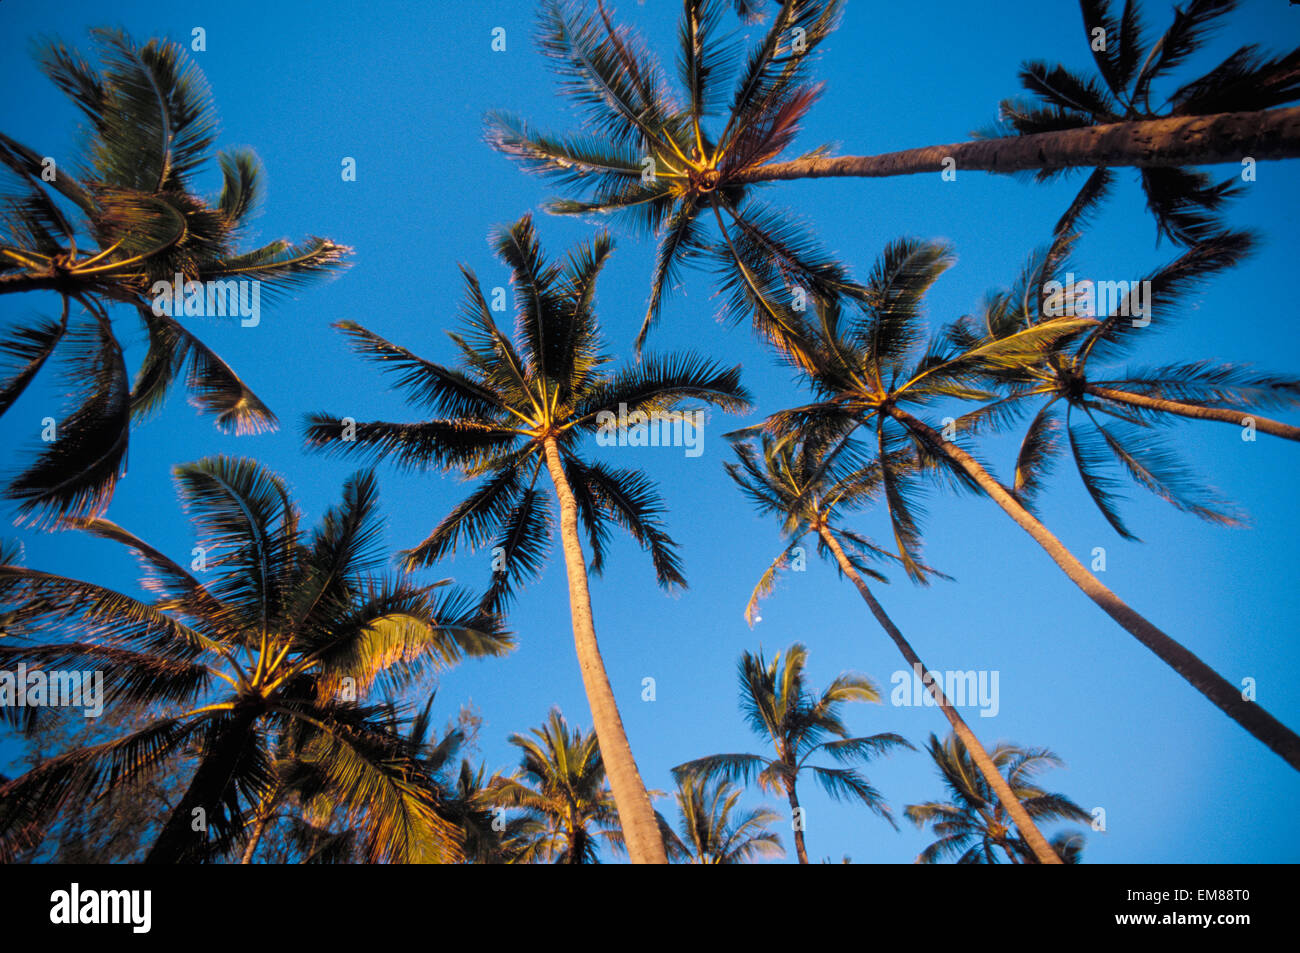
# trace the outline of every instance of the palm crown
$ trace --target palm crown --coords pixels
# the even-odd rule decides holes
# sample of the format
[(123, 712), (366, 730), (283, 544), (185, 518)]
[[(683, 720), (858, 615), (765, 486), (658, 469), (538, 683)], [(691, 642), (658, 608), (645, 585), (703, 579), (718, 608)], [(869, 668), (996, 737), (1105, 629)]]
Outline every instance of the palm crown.
[(423, 541), (405, 553), (407, 568), (430, 565), (464, 544), (500, 546), (501, 561), (482, 600), (485, 611), (499, 611), (508, 603), (521, 579), (536, 578), (542, 572), (553, 519), (547, 495), (537, 477), (547, 465), (548, 443), (556, 448), (592, 549), (591, 571), (601, 572), (612, 524), (623, 528), (650, 553), (661, 586), (685, 586), (675, 545), (662, 526), (663, 505), (653, 483), (639, 471), (581, 458), (580, 441), (608, 425), (608, 415), (618, 415), (621, 423), (637, 414), (670, 413), (692, 398), (732, 411), (745, 409), (749, 395), (739, 383), (739, 368), (724, 369), (691, 353), (663, 358), (648, 355), (618, 373), (610, 373), (594, 310), (595, 281), (613, 247), (606, 235), (576, 248), (563, 265), (548, 263), (543, 257), (529, 217), (497, 232), (495, 249), (512, 270), (518, 305), (516, 345), (498, 328), (475, 275), (466, 268), (465, 330), (450, 335), (463, 359), (459, 369), (431, 363), (353, 323), (341, 324), (360, 352), (396, 374), (398, 387), (437, 416), (420, 423), (356, 423), (354, 439), (341, 439), (348, 425), (340, 418), (320, 413), (308, 418), (308, 445), (331, 453), (359, 452), (412, 468), (438, 467), (485, 479)]
[(784, 852), (779, 835), (767, 828), (779, 820), (779, 815), (769, 808), (743, 809), (739, 804), (743, 791), (725, 780), (708, 785), (688, 776), (679, 781), (676, 799), (678, 810), (678, 829), (666, 831), (665, 839), (671, 857), (678, 861), (695, 864), (731, 864), (744, 863), (762, 857), (782, 856)]
[[(6, 786), (5, 799), (23, 806), (6, 818), (9, 826), (146, 776), (160, 762), (182, 756), (187, 745), (200, 746), (196, 776), (153, 849), (173, 859), (202, 851), (190, 829), (191, 809), (202, 806), (217, 833), (238, 822), (240, 801), (261, 802), (276, 782), (271, 762), (276, 751), (294, 751), (326, 773), (333, 797), (355, 818), (368, 818), (376, 853), (406, 858), (419, 852), (420, 839), (446, 827), (412, 777), (413, 765), (382, 706), (366, 706), (361, 699), (374, 686), (394, 691), (464, 656), (502, 654), (511, 642), (493, 620), (481, 618), (470, 596), (381, 574), (376, 482), (367, 472), (346, 481), (341, 502), (307, 535), (282, 480), (250, 460), (216, 457), (175, 468), (179, 494), (199, 536), (205, 581), (128, 531), (103, 519), (79, 519), (71, 525), (131, 548), (146, 566), (147, 602), (86, 581), (6, 564), (0, 568), (0, 594), (16, 609), (1, 659), (38, 666), (104, 670), (107, 703), (160, 711), (144, 728), (109, 742), (59, 755)], [(71, 625), (84, 634), (80, 641), (40, 639)]]
[[(582, 13), (569, 3), (548, 0), (541, 13), (539, 36), (541, 51), (556, 62), (566, 95), (581, 108), (592, 133), (561, 136), (541, 134), (516, 117), (496, 112), (489, 117), (489, 141), (529, 170), (549, 177), (583, 197), (553, 201), (549, 212), (574, 215), (609, 214), (660, 238), (647, 309), (637, 341), (638, 349), (659, 317), (664, 289), (675, 281), (684, 262), (710, 262), (719, 270), (731, 318), (753, 321), (757, 330), (779, 345), (801, 307), (796, 293), (829, 298), (858, 293), (848, 275), (789, 214), (752, 199), (738, 177), (782, 155), (791, 146), (801, 122), (821, 90), (806, 79), (818, 45), (835, 29), (841, 3), (803, 0), (781, 4), (762, 40), (735, 69), (740, 53), (719, 36), (725, 5), (715, 0), (685, 0), (679, 30), (678, 97), (670, 93), (662, 66), (629, 29), (615, 26), (601, 1), (595, 13)], [(710, 239), (706, 220), (711, 217), (718, 232)], [(742, 15), (755, 11), (754, 4), (741, 4)], [(709, 118), (718, 116), (717, 129), (709, 130)]]
[[(1034, 858), (959, 739), (951, 735), (942, 741), (932, 734), (926, 747), (939, 772), (949, 796), (949, 801), (907, 805), (904, 814), (919, 827), (929, 826), (939, 839), (923, 850), (916, 860), (927, 864), (954, 857), (962, 864), (998, 863), (994, 848), (1000, 848), (1013, 863), (1032, 863)], [(1048, 749), (1027, 749), (1004, 743), (998, 745), (990, 755), (1029, 814), (1037, 823), (1061, 820), (1091, 821), (1091, 815), (1064, 795), (1043, 791), (1034, 781), (1036, 775), (1048, 768), (1062, 765), (1061, 760)], [(1080, 849), (1079, 838), (1054, 838), (1053, 845), (1068, 862), (1077, 862)]]
[[(47, 155), (0, 133), (0, 294), (51, 289), (62, 297), (61, 315), (18, 325), (0, 345), (0, 415), (18, 399), (56, 349), (67, 356), (78, 405), (59, 425), (57, 437), (8, 488), (25, 512), (89, 515), (102, 511), (125, 464), (130, 423), (158, 409), (172, 384), (184, 374), (193, 402), (224, 430), (245, 433), (274, 428), (277, 418), (228, 365), (189, 330), (174, 309), (154, 309), (154, 282), (256, 281), (270, 295), (338, 268), (349, 249), (321, 237), (296, 244), (278, 240), (255, 250), (239, 251), (238, 239), (262, 193), (262, 172), (255, 154), (243, 149), (218, 156), (224, 186), (214, 202), (193, 193), (190, 181), (207, 160), (217, 127), (207, 85), (180, 45), (153, 40), (140, 47), (119, 31), (94, 30), (102, 63), (97, 67), (56, 41), (43, 46), (38, 57), (45, 73), (72, 99), (90, 123), (82, 162), (50, 167)], [(121, 344), (106, 306), (116, 302), (133, 306), (150, 344), (133, 383), (129, 378)]]
[[(1208, 73), (1185, 81), (1154, 107), (1151, 99), (1155, 88), (1203, 47), (1221, 19), (1235, 8), (1237, 0), (1195, 0), (1174, 9), (1173, 21), (1158, 39), (1150, 43), (1144, 35), (1140, 4), (1128, 0), (1117, 18), (1109, 0), (1079, 0), (1089, 45), (1099, 75), (1084, 77), (1062, 66), (1038, 61), (1025, 62), (1020, 71), (1020, 81), (1037, 102), (1008, 99), (1001, 104), (1002, 128), (1024, 135), (1127, 121), (1264, 110), (1300, 99), (1300, 50), (1270, 59), (1254, 44), (1239, 48)], [(1150, 167), (1139, 170), (1141, 185), (1161, 234), (1184, 246), (1207, 239), (1222, 228), (1215, 213), (1236, 190), (1232, 178), (1214, 185), (1207, 174), (1180, 167)], [(1106, 193), (1114, 180), (1111, 171), (1102, 165), (1092, 172), (1079, 194), (1098, 197)], [(1049, 178), (1061, 170), (1038, 172), (1038, 178)]]

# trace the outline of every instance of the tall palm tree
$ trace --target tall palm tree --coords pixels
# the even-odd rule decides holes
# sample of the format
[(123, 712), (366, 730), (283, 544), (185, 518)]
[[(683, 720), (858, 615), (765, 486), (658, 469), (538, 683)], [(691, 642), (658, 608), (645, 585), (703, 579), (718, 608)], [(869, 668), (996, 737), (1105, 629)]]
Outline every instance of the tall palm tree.
[(724, 780), (710, 785), (689, 777), (679, 780), (676, 796), (679, 817), (677, 831), (669, 830), (666, 835), (670, 856), (683, 862), (694, 864), (733, 864), (747, 862), (762, 856), (785, 856), (779, 835), (767, 829), (779, 819), (778, 813), (765, 807), (749, 810), (738, 808), (743, 791)]
[[(1097, 75), (1085, 77), (1061, 65), (1037, 61), (1024, 62), (1019, 73), (1022, 86), (1034, 97), (1032, 101), (1011, 99), (1001, 102), (1002, 123), (990, 135), (1038, 136), (1121, 123), (1162, 121), (1171, 123), (1221, 114), (1254, 114), (1300, 100), (1300, 49), (1270, 59), (1254, 44), (1238, 48), (1210, 72), (1185, 81), (1152, 107), (1153, 88), (1200, 51), (1225, 16), (1236, 8), (1236, 0), (1194, 0), (1174, 8), (1170, 25), (1153, 43), (1144, 38), (1141, 3), (1127, 0), (1119, 17), (1109, 0), (1081, 0), (1082, 19)], [(1160, 234), (1184, 246), (1204, 241), (1221, 229), (1215, 213), (1238, 190), (1236, 176), (1214, 185), (1207, 174), (1176, 166), (1140, 167), (1139, 179)], [(1110, 189), (1114, 175), (1099, 163), (1081, 188), (1081, 196), (1101, 197)], [(1226, 157), (1235, 164), (1253, 154), (1247, 149)], [(1038, 179), (1051, 178), (1061, 167), (1039, 170)]]
[[(1003, 396), (959, 421), (960, 426), (1006, 425), (1037, 407), (1019, 449), (1013, 489), (1020, 500), (1030, 506), (1063, 443), (1067, 443), (1082, 480), (1103, 515), (1123, 538), (1135, 539), (1120, 516), (1105, 463), (1109, 457), (1138, 482), (1178, 508), (1214, 522), (1230, 525), (1240, 522), (1221, 500), (1186, 472), (1171, 450), (1150, 435), (1151, 424), (1168, 424), (1176, 418), (1211, 420), (1239, 427), (1249, 422), (1260, 432), (1300, 441), (1300, 427), (1261, 416), (1256, 407), (1300, 407), (1300, 380), (1210, 361), (1178, 363), (1162, 367), (1093, 370), (1095, 363), (1111, 361), (1133, 349), (1141, 338), (1123, 302), (1118, 302), (1095, 326), (1044, 342), (1040, 351), (1023, 364), (989, 368), (988, 381)], [(1073, 268), (1068, 259), (1074, 236), (1062, 231), (1026, 265), (1015, 288), (988, 296), (980, 316), (964, 318), (951, 329), (962, 347), (973, 348), (1049, 319), (1072, 303), (1043, 290), (1051, 280), (1060, 283)], [(1208, 276), (1237, 262), (1251, 247), (1249, 235), (1226, 233), (1195, 244), (1178, 258), (1142, 279), (1151, 283), (1151, 313), (1143, 320), (1158, 331), (1182, 312), (1180, 301)]]
[[(772, 181), (825, 176), (885, 176), (943, 171), (953, 162), (962, 170), (1010, 171), (1130, 165), (1154, 169), (1155, 180), (1196, 178), (1181, 165), (1300, 156), (1300, 108), (1270, 109), (1300, 97), (1292, 58), (1241, 65), (1241, 74), (1219, 71), (1200, 80), (1204, 92), (1182, 104), (1185, 110), (1170, 117), (1073, 128), (1063, 121), (1052, 131), (928, 147), (875, 156), (829, 156), (825, 146), (781, 162), (822, 88), (809, 78), (816, 51), (837, 26), (840, 0), (787, 0), (778, 7), (761, 42), (746, 52), (721, 36), (724, 4), (719, 0), (684, 0), (679, 30), (678, 89), (674, 96), (659, 61), (629, 28), (616, 26), (602, 0), (593, 5), (547, 0), (540, 16), (539, 45), (562, 77), (562, 92), (584, 112), (585, 131), (554, 136), (534, 129), (523, 119), (499, 111), (488, 116), (488, 141), (530, 171), (552, 178), (570, 194), (547, 207), (556, 214), (609, 214), (660, 238), (640, 343), (659, 317), (664, 287), (673, 284), (684, 263), (707, 261), (717, 267), (733, 320), (752, 320), (759, 333), (779, 344), (789, 320), (783, 312), (800, 290), (816, 297), (853, 297), (858, 293), (845, 270), (821, 250), (806, 229), (789, 215), (750, 198), (748, 186)], [(1248, 94), (1241, 77), (1268, 81), (1268, 93)], [(741, 3), (741, 14), (758, 13), (757, 5)]]
[(831, 557), (841, 573), (853, 582), (874, 617), (914, 671), (918, 673), (955, 732), (972, 755), (987, 784), (1016, 823), (1040, 863), (1059, 863), (1059, 859), (1013, 794), (983, 746), (944, 692), (941, 679), (923, 677), (930, 672), (871, 591), (864, 577), (884, 578), (867, 563), (867, 559), (892, 556), (867, 538), (841, 525), (841, 515), (877, 502), (883, 490), (882, 468), (875, 460), (867, 460), (850, 439), (830, 444), (811, 436), (802, 441), (778, 440), (764, 433), (759, 450), (749, 443), (738, 443), (735, 448), (740, 463), (727, 463), (727, 471), (759, 511), (780, 518), (786, 546), (756, 585), (744, 615), (752, 628), (759, 600), (773, 590), (780, 572), (809, 533), (816, 537), (819, 554)]
[(518, 828), (517, 840), (522, 842), (513, 851), (518, 861), (571, 864), (599, 863), (599, 846), (602, 841), (621, 848), (623, 839), (619, 826), (620, 814), (615, 810), (595, 734), (569, 728), (558, 708), (553, 708), (542, 727), (532, 729), (530, 737), (514, 733), (508, 740), (522, 751), (521, 770), (513, 777), (493, 777), (484, 795), (499, 806), (524, 810), (526, 822)]
[[(816, 307), (816, 320), (797, 345), (801, 374), (814, 392), (814, 402), (776, 413), (745, 431), (851, 433), (862, 427), (872, 435), (882, 466), (881, 480), (899, 554), (909, 575), (919, 579), (924, 572), (913, 554), (919, 545), (920, 527), (909, 496), (921, 474), (932, 473), (947, 479), (956, 487), (987, 495), (1034, 540), (1089, 598), (1225, 713), (1300, 771), (1300, 738), (1184, 646), (1150, 622), (1099, 581), (1047, 527), (960, 442), (956, 421), (940, 430), (912, 412), (946, 399), (994, 400), (999, 396), (985, 387), (989, 368), (1018, 369), (1034, 362), (1057, 338), (1104, 324), (1093, 318), (1052, 318), (971, 348), (960, 333), (944, 333), (926, 341), (920, 313), (924, 293), (952, 261), (949, 250), (940, 244), (901, 238), (886, 247), (867, 283), (868, 303), (847, 318), (835, 301)], [(985, 417), (978, 414), (964, 417), (961, 425), (970, 431)], [(899, 458), (914, 458), (920, 465), (903, 468), (892, 465)]]
[[(207, 84), (180, 44), (152, 40), (141, 47), (120, 31), (93, 30), (100, 63), (95, 65), (57, 41), (39, 47), (40, 67), (90, 121), (81, 159), (49, 166), (51, 150), (29, 148), (0, 132), (0, 294), (46, 290), (60, 295), (60, 317), (25, 321), (9, 329), (0, 343), (0, 415), (9, 409), (56, 351), (67, 356), (77, 406), (57, 424), (55, 439), (6, 490), (24, 512), (46, 517), (101, 514), (125, 465), (130, 425), (160, 407), (171, 385), (183, 376), (193, 402), (225, 431), (248, 433), (275, 428), (276, 417), (224, 361), (185, 326), (192, 307), (160, 308), (155, 282), (185, 281), (186, 302), (195, 287), (201, 314), (210, 305), (223, 315), (240, 294), (250, 303), (253, 294), (236, 283), (253, 282), (270, 296), (338, 268), (350, 249), (320, 237), (295, 245), (280, 241), (242, 252), (237, 244), (263, 192), (262, 167), (252, 151), (235, 149), (217, 156), (224, 182), (220, 196), (211, 201), (193, 193), (189, 180), (207, 162), (217, 126)], [(108, 309), (125, 304), (147, 333), (149, 347), (133, 383), (129, 379), (120, 336)]]
[[(969, 751), (956, 736), (950, 735), (942, 741), (932, 734), (927, 747), (948, 792), (948, 801), (906, 805), (904, 814), (919, 827), (929, 826), (939, 838), (917, 857), (919, 863), (931, 864), (954, 856), (960, 864), (1000, 863), (994, 850), (1000, 850), (1012, 864), (1036, 861), (1017, 822), (1007, 814), (1001, 801), (993, 796), (984, 777), (971, 762)], [(1091, 821), (1091, 815), (1065, 795), (1045, 792), (1034, 783), (1035, 776), (1046, 768), (1060, 766), (1062, 761), (1048, 749), (1027, 749), (1005, 743), (997, 745), (991, 757), (1026, 812), (1039, 823), (1062, 820)], [(1082, 847), (1082, 835), (1068, 834), (1053, 838), (1054, 850), (1065, 863), (1078, 863)]]
[(651, 427), (671, 417), (692, 398), (731, 411), (744, 410), (749, 396), (739, 382), (739, 368), (725, 369), (696, 356), (649, 357), (617, 373), (609, 373), (594, 309), (595, 281), (613, 246), (604, 235), (573, 250), (563, 265), (546, 262), (528, 216), (495, 234), (496, 251), (512, 271), (517, 313), (517, 346), (498, 329), (475, 274), (462, 266), (467, 289), (464, 332), (450, 335), (462, 357), (461, 368), (449, 368), (425, 360), (354, 323), (341, 324), (361, 353), (396, 373), (398, 386), (433, 415), (420, 423), (354, 422), (322, 413), (308, 418), (307, 445), (326, 452), (367, 454), (413, 468), (435, 467), (484, 480), (405, 556), (408, 568), (428, 565), (466, 544), (475, 547), (491, 542), (500, 557), (483, 602), (484, 611), (498, 612), (511, 600), (520, 581), (540, 576), (553, 523), (549, 497), (537, 480), (545, 471), (558, 501), (576, 650), (597, 734), (633, 862), (666, 862), (653, 809), (630, 749), (597, 642), (579, 528), (584, 527), (592, 550), (591, 573), (602, 571), (611, 522), (625, 528), (650, 554), (662, 588), (685, 586), (675, 545), (661, 525), (663, 507), (654, 484), (638, 471), (583, 460), (578, 453), (582, 438), (650, 419)]
[[(879, 690), (867, 677), (852, 672), (839, 675), (820, 695), (805, 684), (807, 649), (797, 642), (768, 662), (762, 656), (744, 652), (739, 663), (741, 709), (755, 734), (773, 744), (775, 758), (751, 754), (717, 754), (687, 762), (672, 769), (679, 781), (716, 779), (748, 783), (755, 779), (762, 790), (785, 793), (792, 811), (796, 849), (800, 865), (809, 863), (804, 838), (803, 814), (796, 785), (801, 772), (809, 771), (833, 799), (858, 801), (894, 825), (890, 809), (878, 790), (851, 764), (866, 764), (873, 756), (911, 745), (898, 734), (884, 733), (868, 736), (851, 736), (839, 713), (848, 702), (880, 702)], [(845, 767), (830, 767), (808, 764), (808, 759), (821, 752)]]
[[(197, 859), (205, 853), (205, 835), (191, 826), (202, 815), (218, 837), (227, 836), (247, 816), (239, 804), (260, 804), (275, 783), (273, 739), (288, 734), (288, 750), (309, 751), (330, 782), (331, 794), (370, 835), (373, 859), (403, 859), (430, 848), (455, 853), (454, 828), (438, 817), (428, 796), (409, 780), (412, 768), (401, 738), (387, 730), (383, 707), (363, 704), (370, 687), (395, 688), (466, 655), (498, 655), (511, 641), (464, 593), (441, 594), (444, 583), (423, 586), (382, 574), (376, 480), (366, 471), (346, 480), (341, 502), (329, 510), (312, 533), (305, 533), (283, 480), (250, 460), (217, 456), (174, 468), (179, 494), (206, 555), (202, 580), (156, 548), (106, 519), (79, 519), (72, 526), (131, 548), (147, 567), (143, 585), (152, 598), (141, 600), (91, 582), (8, 564), (0, 566), (0, 597), (15, 609), (16, 628), (0, 649), (0, 660), (37, 667), (104, 671), (106, 702), (150, 711), (150, 722), (115, 739), (59, 754), (6, 785), (0, 797), (19, 808), (5, 815), (5, 832), (108, 790), (130, 785), (194, 746), (198, 761), (188, 786), (161, 830), (146, 860), (157, 863)], [(81, 634), (76, 641), (55, 637), (69, 628)]]

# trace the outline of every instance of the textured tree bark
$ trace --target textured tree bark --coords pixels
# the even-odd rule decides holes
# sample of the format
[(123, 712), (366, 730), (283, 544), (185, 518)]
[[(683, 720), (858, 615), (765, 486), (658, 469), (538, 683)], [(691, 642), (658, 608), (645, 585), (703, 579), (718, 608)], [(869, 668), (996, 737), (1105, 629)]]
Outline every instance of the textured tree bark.
[(1258, 431), (1300, 442), (1300, 427), (1292, 426), (1248, 411), (1223, 408), (1211, 408), (1088, 384), (1083, 388), (1087, 393), (1115, 402), (1196, 419), (1224, 422), (1240, 427), (1247, 418), (1253, 420)]
[(1279, 109), (1126, 122), (1052, 132), (924, 147), (871, 156), (814, 157), (770, 164), (738, 172), (731, 181), (752, 182), (828, 177), (882, 177), (944, 171), (946, 159), (952, 159), (957, 171), (1007, 172), (1083, 167), (1160, 167), (1238, 163), (1246, 157), (1262, 160), (1300, 157), (1300, 106)]
[(884, 411), (960, 466), (1023, 529), (1039, 544), (1077, 586), (1101, 608), (1220, 709), (1300, 772), (1300, 737), (1253, 701), (1244, 700), (1240, 689), (1222, 677), (1197, 656), (1140, 615), (1092, 575), (1074, 555), (974, 459), (959, 447), (946, 441), (930, 427), (907, 412), (891, 404)]
[(609, 779), (630, 859), (634, 863), (668, 863), (651, 802), (633, 757), (596, 639), (585, 563), (578, 534), (578, 519), (576, 502), (564, 473), (555, 437), (548, 437), (544, 444), (548, 468), (559, 501), (561, 535), (567, 570), (575, 646), (603, 762)]
[[(923, 679), (932, 695), (999, 801), (1012, 819), (1039, 863), (1048, 864), (1062, 864), (1061, 860), (1037, 827), (981, 743), (948, 699), (936, 679)], [(929, 673), (920, 658), (878, 602), (835, 538), (826, 528), (822, 527), (817, 531), (835, 556), (840, 568), (854, 583), (873, 615), (915, 671)]]
[(172, 864), (195, 862), (197, 850), (207, 838), (206, 830), (195, 831), (192, 827), (194, 809), (201, 808), (210, 816), (226, 790), (258, 714), (255, 710), (245, 709), (234, 714), (230, 722), (218, 736), (202, 760), (185, 794), (168, 819), (144, 862), (148, 864)]
[(789, 782), (787, 787), (788, 799), (792, 812), (793, 832), (798, 860), (800, 865), (807, 865), (809, 862), (805, 844), (804, 831), (804, 819), (801, 814), (795, 786), (793, 782)]

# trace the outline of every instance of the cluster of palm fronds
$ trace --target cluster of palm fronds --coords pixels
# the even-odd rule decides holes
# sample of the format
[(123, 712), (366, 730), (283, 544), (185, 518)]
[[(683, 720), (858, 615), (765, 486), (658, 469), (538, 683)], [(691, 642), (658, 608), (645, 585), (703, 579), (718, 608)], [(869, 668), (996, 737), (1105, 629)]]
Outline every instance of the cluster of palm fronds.
[[(1245, 45), (1203, 76), (1175, 77), (1235, 5), (1234, 0), (1190, 0), (1152, 42), (1135, 3), (1080, 2), (1098, 77), (1030, 61), (1020, 78), (1035, 101), (1005, 100), (1002, 128), (968, 143), (866, 157), (834, 156), (824, 147), (786, 158), (822, 90), (812, 69), (840, 20), (840, 0), (683, 1), (674, 88), (658, 59), (601, 1), (543, 0), (537, 40), (582, 119), (578, 131), (553, 136), (504, 111), (487, 117), (488, 143), (565, 190), (548, 211), (609, 220), (658, 237), (635, 359), (617, 368), (595, 314), (595, 286), (614, 244), (605, 232), (551, 261), (528, 216), (494, 233), (495, 252), (512, 273), (516, 327), (503, 330), (468, 266), (454, 366), (436, 363), (351, 321), (338, 325), (360, 354), (389, 371), (420, 417), (399, 424), (314, 413), (304, 423), (307, 449), (474, 478), (476, 486), (403, 555), (403, 573), (384, 572), (374, 473), (355, 473), (315, 529), (305, 530), (284, 481), (252, 460), (218, 456), (174, 468), (181, 501), (210, 557), (202, 578), (103, 515), (124, 466), (132, 422), (157, 409), (178, 376), (220, 427), (244, 434), (275, 426), (276, 416), (180, 319), (151, 306), (154, 282), (246, 279), (285, 289), (339, 267), (348, 249), (322, 238), (239, 251), (240, 229), (260, 197), (260, 168), (251, 152), (220, 154), (221, 196), (203, 200), (187, 183), (208, 156), (216, 129), (205, 83), (179, 45), (97, 30), (98, 66), (58, 43), (43, 48), (40, 65), (89, 120), (82, 165), (51, 175), (45, 154), (0, 134), (0, 291), (51, 294), (59, 315), (15, 326), (1, 342), (0, 414), (11, 407), (56, 351), (67, 358), (77, 391), (54, 439), (6, 488), (22, 516), (123, 543), (146, 565), (143, 599), (24, 565), (16, 546), (0, 553), (0, 663), (103, 670), (111, 707), (135, 713), (128, 731), (74, 745), (0, 786), (0, 852), (39, 857), (43, 839), (75, 810), (98, 809), (170, 772), (180, 777), (147, 859), (590, 863), (607, 847), (640, 862), (730, 863), (782, 852), (771, 808), (742, 809), (740, 781), (786, 797), (797, 820), (799, 773), (894, 822), (885, 798), (859, 770), (872, 756), (911, 745), (895, 734), (853, 736), (840, 718), (844, 702), (879, 700), (868, 678), (847, 674), (818, 695), (803, 683), (805, 648), (741, 658), (742, 709), (771, 752), (706, 757), (677, 767), (677, 829), (656, 810), (633, 757), (599, 653), (589, 594), (617, 526), (648, 552), (661, 588), (687, 584), (658, 489), (641, 471), (609, 467), (583, 451), (609, 418), (684, 417), (696, 403), (741, 413), (753, 400), (734, 368), (690, 352), (655, 356), (644, 349), (685, 266), (712, 270), (728, 319), (749, 324), (806, 389), (808, 400), (734, 433), (730, 475), (759, 510), (779, 518), (785, 545), (755, 589), (747, 619), (811, 533), (911, 667), (925, 666), (868, 586), (892, 566), (920, 584), (942, 574), (924, 562), (922, 492), (935, 483), (994, 501), (1095, 603), (1224, 712), (1300, 770), (1300, 737), (1101, 583), (1035, 515), (1053, 465), (1065, 456), (1114, 530), (1132, 540), (1116, 492), (1124, 475), (1185, 512), (1228, 526), (1242, 516), (1196, 477), (1158, 436), (1171, 421), (1198, 418), (1300, 441), (1300, 429), (1259, 412), (1300, 406), (1300, 380), (1190, 356), (1162, 367), (1122, 366), (1154, 330), (1174, 324), (1191, 292), (1247, 256), (1258, 239), (1225, 223), (1233, 181), (1214, 183), (1196, 164), (1300, 156), (1293, 103), (1300, 98), (1300, 51), (1274, 57)], [(821, 247), (810, 225), (754, 196), (765, 183), (824, 175), (880, 176), (934, 171), (939, 154), (994, 171), (1094, 170), (1011, 288), (991, 293), (980, 311), (933, 328), (922, 314), (925, 294), (955, 260), (951, 247), (910, 237), (890, 241), (862, 279)], [(570, 729), (557, 710), (531, 737), (515, 735), (522, 768), (490, 777), (461, 754), (471, 736), (464, 724), (434, 733), (431, 701), (412, 713), (400, 700), (434, 670), (511, 648), (506, 616), (521, 587), (540, 578), (558, 528), (593, 732)], [(984, 748), (935, 680), (925, 680), (952, 733), (928, 743), (950, 799), (906, 807), (907, 817), (939, 837), (920, 860), (1077, 862), (1080, 837), (1044, 838), (1039, 822), (1088, 819), (1072, 800), (1035, 787), (1034, 774), (1058, 761), (1046, 749)], [(1159, 233), (1181, 250), (1148, 276), (1150, 321), (1132, 322), (1127, 298), (1100, 313), (1064, 313), (1049, 289), (1070, 271), (1079, 235), (1123, 166), (1136, 167)], [(492, 574), (478, 593), (415, 582), (409, 573), (479, 546), (494, 549)], [(1025, 425), (1010, 481), (997, 479), (975, 439)], [(143, 322), (150, 347), (132, 382), (114, 321), (119, 306)], [(893, 539), (881, 545), (846, 522), (874, 504), (886, 510)], [(750, 49), (728, 37), (729, 5), (746, 22), (769, 21)], [(34, 731), (32, 714), (4, 709), (16, 728)], [(797, 857), (808, 862), (802, 827), (794, 826)]]

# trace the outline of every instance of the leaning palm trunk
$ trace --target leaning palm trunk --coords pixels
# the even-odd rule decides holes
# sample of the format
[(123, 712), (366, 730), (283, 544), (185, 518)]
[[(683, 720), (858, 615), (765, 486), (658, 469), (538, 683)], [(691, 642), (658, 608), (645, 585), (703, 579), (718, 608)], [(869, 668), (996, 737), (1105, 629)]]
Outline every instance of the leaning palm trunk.
[(564, 473), (555, 438), (545, 440), (546, 462), (559, 500), (561, 533), (569, 586), (575, 646), (604, 766), (608, 777), (630, 859), (634, 863), (667, 863), (662, 839), (651, 802), (634, 760), (601, 656), (595, 633), (585, 564), (577, 529), (578, 519), (576, 502)]
[(738, 183), (825, 177), (882, 177), (942, 171), (949, 168), (1000, 173), (1080, 167), (1167, 167), (1241, 162), (1243, 158), (1282, 159), (1300, 156), (1300, 107), (1125, 122), (1058, 131), (918, 148), (871, 156), (812, 157), (759, 166), (737, 172), (732, 179)]
[(1036, 541), (1086, 595), (1226, 714), (1287, 761), (1294, 768), (1300, 771), (1300, 737), (1257, 704), (1243, 698), (1241, 691), (1217, 673), (1192, 652), (1159, 629), (1130, 607), (1092, 575), (1068, 549), (973, 458), (959, 447), (946, 441), (930, 427), (907, 412), (893, 405), (886, 408), (888, 414), (960, 467)]
[(220, 801), (244, 751), (257, 714), (253, 709), (237, 712), (229, 724), (220, 732), (198, 767), (188, 789), (166, 822), (154, 845), (143, 862), (148, 864), (173, 864), (195, 861), (197, 850), (206, 839), (209, 815)]
[(1255, 429), (1273, 435), (1300, 442), (1300, 428), (1254, 414), (1248, 411), (1206, 407), (1088, 384), (1084, 388), (1086, 392), (1109, 401), (1146, 409), (1169, 413), (1194, 419), (1218, 421), (1240, 426), (1248, 420), (1253, 421)]
[[(947, 698), (936, 678), (922, 678), (931, 694), (1000, 802), (1012, 819), (1039, 863), (1048, 864), (1062, 864), (1061, 860), (1037, 827), (979, 740)], [(886, 632), (912, 668), (919, 673), (929, 673), (917, 654), (878, 602), (835, 538), (826, 528), (822, 527), (817, 532), (834, 554), (841, 569), (853, 582), (879, 624)]]

